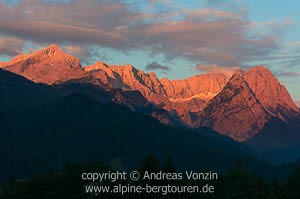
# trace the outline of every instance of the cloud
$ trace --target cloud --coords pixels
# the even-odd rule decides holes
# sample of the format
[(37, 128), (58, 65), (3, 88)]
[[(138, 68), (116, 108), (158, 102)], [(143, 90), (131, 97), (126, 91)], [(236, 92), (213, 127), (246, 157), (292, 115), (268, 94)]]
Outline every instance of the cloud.
[(286, 46), (284, 46), (280, 49), (279, 49), (270, 55), (264, 58), (264, 64), (267, 65), (271, 66), (275, 65), (280, 66), (283, 68), (287, 68), (291, 69), (294, 68), (298, 68), (300, 64), (300, 57), (299, 50), (300, 52), (300, 47), (297, 41), (295, 42), (290, 43)]
[[(185, 58), (197, 63), (231, 66), (243, 65), (252, 60), (263, 60), (275, 50), (280, 48), (279, 40), (288, 24), (283, 22), (274, 21), (266, 23), (255, 23), (247, 19), (246, 13), (246, 7), (229, 1), (225, 4), (220, 1), (210, 1), (209, 6), (201, 8), (183, 8), (170, 1), (145, 0), (140, 3), (126, 3), (126, 1), (118, 0), (89, 1), (79, 0), (60, 1), (56, 0), (45, 1), (31, 0), (21, 0), (18, 4), (10, 5), (0, 1), (0, 34), (11, 35), (22, 40), (27, 40), (40, 43), (56, 43), (74, 46), (80, 46), (87, 49), (71, 49), (86, 53), (90, 45), (96, 45), (125, 52), (138, 49), (147, 51), (156, 54), (163, 54), (167, 59), (178, 58)], [(146, 5), (147, 9), (142, 9)]]
[(18, 54), (22, 53), (22, 48), (24, 44), (24, 41), (18, 38), (14, 37), (0, 35), (0, 54), (8, 55), (10, 56), (14, 56)]
[(246, 16), (248, 11), (248, 7), (245, 3), (244, 1), (238, 0), (230, 0), (226, 1), (222, 0), (204, 0), (204, 5), (208, 7), (217, 8), (223, 10), (232, 12), (237, 14), (241, 16)]
[(90, 54), (88, 50), (85, 48), (81, 46), (77, 45), (67, 45), (69, 46), (64, 46), (62, 47), (64, 51), (65, 50), (68, 53), (72, 55), (77, 57), (82, 60), (83, 59), (87, 57), (89, 57)]
[(143, 42), (140, 46), (146, 46), (150, 48), (152, 52), (163, 53), (169, 58), (179, 57), (183, 57), (196, 62), (200, 62), (206, 64), (212, 64), (232, 66), (243, 65), (250, 61), (257, 60), (263, 60), (276, 50), (280, 48), (280, 40), (284, 31), (290, 24), (285, 21), (268, 21), (268, 23), (262, 23), (258, 24), (248, 20), (245, 16), (239, 12), (222, 10), (214, 8), (205, 8), (200, 10), (194, 9), (181, 10), (178, 15), (182, 14), (184, 16), (182, 20), (169, 20), (159, 23), (152, 23), (135, 27), (134, 37)]
[(162, 65), (156, 62), (151, 62), (153, 63), (148, 63), (145, 68), (147, 70), (161, 70), (167, 72), (165, 71), (170, 71), (170, 68), (167, 66)]
[(2, 34), (13, 35), (18, 37), (41, 42), (54, 42), (58, 43), (67, 41), (73, 43), (101, 44), (102, 45), (116, 48), (122, 46), (126, 42), (127, 38), (121, 35), (116, 31), (113, 31), (113, 28), (127, 23), (135, 15), (130, 13), (125, 5), (119, 2), (111, 1), (84, 1), (80, 0), (76, 1), (72, 1), (67, 4), (56, 3), (52, 2), (46, 2), (35, 0), (23, 0), (18, 5), (12, 6), (8, 6), (4, 4), (0, 4), (0, 30)]
[(233, 73), (243, 70), (239, 67), (235, 66), (224, 66), (212, 65), (208, 65), (198, 64), (196, 67), (197, 70), (208, 73), (221, 73), (227, 76), (231, 76)]
[(290, 43), (291, 46), (298, 47), (300, 46), (300, 41), (294, 41)]
[(63, 45), (62, 48), (64, 51), (74, 56), (79, 58), (81, 62), (81, 64), (85, 65), (89, 65), (94, 63), (100, 60), (103, 61), (110, 61), (113, 59), (107, 55), (100, 49), (96, 46), (84, 45), (70, 45), (66, 44), (68, 45)]
[(287, 78), (294, 77), (299, 77), (300, 75), (300, 73), (298, 72), (278, 72), (274, 74), (278, 77), (283, 77)]

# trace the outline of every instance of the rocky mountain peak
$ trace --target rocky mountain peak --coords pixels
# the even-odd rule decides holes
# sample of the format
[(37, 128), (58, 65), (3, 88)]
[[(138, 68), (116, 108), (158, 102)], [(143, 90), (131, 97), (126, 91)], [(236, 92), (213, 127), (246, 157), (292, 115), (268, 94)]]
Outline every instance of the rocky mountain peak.
[(214, 97), (207, 105), (203, 112), (201, 117), (199, 126), (206, 126), (211, 128), (225, 135), (229, 136), (238, 141), (243, 141), (247, 139), (255, 134), (263, 127), (265, 123), (271, 116), (267, 113), (262, 105), (255, 96), (253, 92), (249, 87), (243, 76), (239, 73), (235, 73), (230, 79), (226, 85), (221, 92)]
[(38, 52), (41, 53), (42, 53), (49, 56), (54, 56), (60, 53), (63, 54), (64, 54), (64, 53), (61, 48), (60, 48), (55, 44), (51, 44), (51, 45), (45, 48)]
[(234, 85), (242, 83), (244, 83), (244, 79), (241, 73), (237, 72), (233, 74), (229, 80), (228, 84), (229, 83), (234, 84)]
[(251, 68), (250, 68), (248, 72), (251, 73), (266, 74), (268, 74), (273, 75), (270, 69), (269, 70), (266, 66), (262, 65), (257, 65), (259, 66), (255, 66)]
[(130, 64), (126, 64), (123, 66), (127, 69), (132, 70), (134, 67)]
[(54, 43), (51, 44), (47, 47), (43, 50), (49, 49), (47, 50), (61, 50), (59, 46)]
[(252, 90), (255, 94), (257, 98), (269, 112), (271, 115), (279, 117), (284, 120), (289, 119), (289, 117), (294, 117), (295, 113), (298, 112), (298, 109), (287, 90), (272, 73), (269, 69), (263, 66), (258, 66), (252, 68), (244, 74), (244, 78)]
[[(81, 67), (79, 59), (66, 53), (60, 48), (55, 43), (43, 49), (29, 54), (25, 54), (14, 57), (11, 61), (6, 63), (0, 62), (0, 67), (6, 70), (16, 73), (29, 79), (35, 82), (49, 84), (56, 84), (70, 80), (91, 83), (108, 91), (118, 89), (121, 93), (131, 91), (138, 92), (150, 103), (180, 118), (186, 124), (192, 127), (206, 126), (214, 129), (222, 134), (227, 135), (239, 141), (243, 141), (258, 132), (271, 117), (275, 117), (287, 121), (299, 114), (299, 109), (293, 101), (285, 87), (281, 84), (267, 67), (263, 66), (257, 66), (250, 69), (237, 72), (230, 77), (221, 73), (217, 73), (199, 74), (189, 78), (177, 80), (170, 80), (166, 78), (159, 80), (154, 72), (147, 73), (134, 67), (130, 64), (122, 65), (112, 65), (101, 61), (89, 66)], [(130, 101), (135, 102), (132, 98), (139, 96), (130, 94), (119, 99), (125, 103), (125, 99), (130, 98)]]
[(98, 61), (100, 62), (97, 62), (94, 64), (93, 65), (84, 67), (83, 69), (88, 72), (90, 71), (97, 70), (101, 70), (105, 69), (109, 67), (108, 64), (107, 64), (104, 62)]
[(3, 64), (2, 67), (6, 70), (10, 71), (23, 76), (35, 82), (41, 83), (52, 84), (57, 82), (66, 81), (70, 79), (78, 78), (83, 75), (81, 67), (80, 60), (73, 56), (66, 53), (56, 45), (53, 44), (43, 49), (29, 54), (25, 54), (14, 57), (11, 61)]

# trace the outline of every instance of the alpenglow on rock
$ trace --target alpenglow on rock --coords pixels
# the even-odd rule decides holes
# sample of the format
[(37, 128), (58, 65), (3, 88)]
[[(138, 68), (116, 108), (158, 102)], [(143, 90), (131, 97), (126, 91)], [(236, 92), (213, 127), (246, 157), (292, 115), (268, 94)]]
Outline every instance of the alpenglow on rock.
[[(134, 107), (134, 102), (143, 101), (144, 106), (154, 106), (158, 109), (161, 109), (164, 115), (168, 112), (172, 117), (178, 119), (187, 126), (194, 127), (206, 126), (215, 130), (224, 135), (229, 136), (238, 141), (242, 141), (246, 140), (259, 132), (270, 119), (275, 117), (286, 122), (295, 117), (299, 114), (299, 110), (287, 90), (276, 78), (269, 69), (263, 66), (254, 67), (247, 71), (240, 71), (236, 73), (231, 77), (227, 75), (220, 73), (199, 74), (189, 78), (180, 80), (159, 79), (154, 72), (147, 73), (134, 67), (129, 64), (118, 66), (105, 63), (100, 61), (92, 65), (83, 67), (81, 65), (79, 59), (62, 51), (59, 47), (54, 44), (46, 48), (30, 54), (21, 55), (17, 56), (10, 61), (0, 63), (0, 67), (4, 69), (20, 75), (37, 83), (42, 83), (51, 85), (72, 82), (82, 82), (103, 88), (108, 92), (114, 89), (118, 89), (117, 93), (121, 95), (114, 95), (115, 101), (126, 106)], [(137, 94), (128, 94), (128, 91), (139, 92), (143, 98), (147, 101), (134, 99)], [(157, 118), (163, 118), (159, 116), (160, 110), (154, 113), (147, 113)]]

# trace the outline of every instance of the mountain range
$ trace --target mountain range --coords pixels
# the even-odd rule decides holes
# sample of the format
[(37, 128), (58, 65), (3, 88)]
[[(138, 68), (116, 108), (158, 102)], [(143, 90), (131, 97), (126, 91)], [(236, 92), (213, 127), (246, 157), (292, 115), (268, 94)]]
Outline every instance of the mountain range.
[[(13, 73), (0, 69), (0, 91), (2, 101), (0, 119), (0, 154), (1, 158), (0, 173), (0, 183), (12, 177), (23, 178), (63, 168), (65, 163), (87, 163), (101, 161), (112, 166), (116, 169), (133, 169), (149, 154), (153, 155), (162, 161), (171, 156), (178, 169), (199, 171), (205, 169), (224, 172), (233, 167), (239, 159), (243, 161), (247, 168), (265, 177), (269, 177), (277, 173), (284, 174), (283, 170), (258, 157), (257, 154), (242, 144), (222, 136), (208, 128), (201, 128), (193, 129), (182, 126), (165, 125), (150, 116), (139, 110), (132, 110), (126, 106), (117, 104), (111, 100), (112, 94), (95, 87), (91, 89), (85, 85), (80, 89), (101, 93), (95, 98), (78, 90), (73, 90), (73, 86), (79, 87), (79, 84), (56, 87), (41, 84), (37, 84)], [(67, 90), (75, 92), (71, 94), (64, 92)]]
[[(289, 132), (294, 131), (293, 136), (285, 132), (278, 132), (281, 136), (286, 136), (286, 145), (295, 138), (294, 134), (300, 133), (299, 127), (293, 122), (299, 119), (299, 109), (292, 99), (286, 88), (279, 82), (269, 69), (263, 66), (258, 66), (245, 70), (237, 71), (231, 76), (220, 73), (199, 74), (189, 78), (180, 80), (159, 79), (154, 72), (147, 73), (128, 64), (120, 66), (100, 62), (87, 66), (82, 66), (79, 59), (66, 53), (56, 45), (52, 44), (48, 47), (30, 54), (18, 55), (8, 62), (0, 62), (0, 68), (24, 77), (32, 82), (31, 86), (38, 87), (47, 87), (47, 89), (41, 88), (40, 90), (56, 96), (66, 96), (73, 93), (83, 93), (103, 103), (112, 102), (126, 107), (133, 111), (152, 116), (165, 124), (196, 129), (202, 127), (207, 127), (223, 135), (228, 136), (237, 141), (245, 143), (261, 152), (266, 152), (264, 147), (257, 147), (257, 143), (263, 144), (272, 134), (272, 128), (267, 128), (279, 122), (287, 126)], [(280, 139), (268, 144), (268, 152), (278, 148)], [(300, 156), (300, 152), (294, 154), (293, 158)], [(293, 146), (300, 143), (300, 141), (293, 142)], [(34, 99), (39, 102), (44, 100)], [(10, 99), (6, 97), (0, 100)]]

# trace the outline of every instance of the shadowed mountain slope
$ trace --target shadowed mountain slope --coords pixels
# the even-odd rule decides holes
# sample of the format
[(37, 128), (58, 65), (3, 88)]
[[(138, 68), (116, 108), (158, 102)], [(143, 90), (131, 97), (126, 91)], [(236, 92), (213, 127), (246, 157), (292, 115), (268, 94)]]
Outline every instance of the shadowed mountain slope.
[(153, 154), (162, 159), (171, 155), (180, 169), (187, 170), (191, 169), (195, 170), (206, 169), (223, 171), (233, 166), (237, 160), (243, 160), (248, 168), (266, 176), (275, 170), (270, 164), (255, 157), (251, 154), (241, 150), (229, 143), (202, 135), (210, 129), (200, 129), (196, 132), (190, 129), (167, 126), (148, 116), (137, 113), (115, 104), (102, 104), (86, 95), (74, 94), (62, 98), (37, 111), (32, 117), (26, 118), (26, 122), (20, 121), (15, 129), (0, 134), (1, 146), (1, 156), (3, 160), (0, 171), (7, 171), (1, 174), (1, 178), (4, 179), (12, 175), (25, 176), (35, 173), (60, 168), (65, 162), (84, 162), (100, 160), (109, 163), (115, 160), (121, 160), (125, 168), (132, 168), (148, 154)]
[(299, 117), (292, 120), (287, 123), (277, 118), (274, 118), (268, 122), (260, 132), (245, 142), (245, 144), (258, 151), (264, 154), (268, 158), (273, 161), (279, 163), (284, 163), (293, 162), (300, 158), (300, 117)]
[[(284, 122), (288, 122), (296, 117), (299, 111), (285, 87), (277, 80), (270, 70), (263, 66), (254, 67), (247, 71), (240, 71), (233, 75), (239, 75), (240, 81), (232, 82), (232, 77), (220, 73), (212, 74), (202, 74), (182, 80), (159, 79), (154, 72), (147, 73), (128, 64), (121, 66), (112, 65), (102, 62), (98, 62), (90, 66), (82, 67), (78, 58), (69, 55), (54, 44), (46, 48), (30, 54), (16, 56), (9, 62), (0, 64), (1, 68), (23, 76), (35, 82), (66, 87), (67, 84), (78, 85), (81, 90), (92, 84), (100, 89), (89, 89), (83, 92), (96, 97), (107, 95), (108, 100), (127, 106), (132, 110), (136, 110), (152, 116), (166, 124), (183, 124), (187, 126), (196, 128), (204, 126), (210, 127), (221, 134), (229, 136), (238, 141), (243, 141), (258, 133), (271, 118), (278, 118)], [(79, 89), (73, 86), (73, 90)]]

